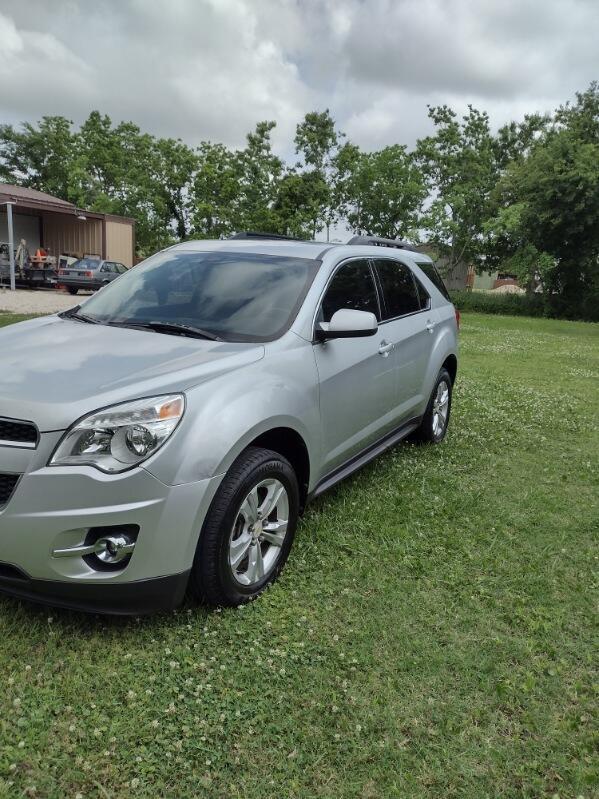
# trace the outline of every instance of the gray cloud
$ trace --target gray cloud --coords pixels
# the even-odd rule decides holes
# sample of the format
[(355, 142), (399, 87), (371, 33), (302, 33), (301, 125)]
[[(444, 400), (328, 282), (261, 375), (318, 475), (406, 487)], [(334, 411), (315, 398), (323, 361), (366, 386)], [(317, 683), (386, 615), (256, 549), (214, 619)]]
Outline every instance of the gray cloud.
[(310, 109), (329, 107), (343, 130), (366, 149), (400, 141), (410, 145), (429, 130), (426, 104), (446, 102), (461, 110), (471, 103), (488, 110), (495, 125), (534, 110), (550, 110), (599, 77), (599, 4), (593, 0), (368, 0), (175, 0), (105, 0), (93, 3), (74, 0), (0, 0), (0, 121), (33, 121), (45, 114), (62, 114), (80, 123), (95, 107), (117, 120), (130, 119), (154, 134), (180, 137), (192, 144), (210, 138), (236, 147), (259, 119), (277, 119), (276, 146), (287, 156), (297, 121)]

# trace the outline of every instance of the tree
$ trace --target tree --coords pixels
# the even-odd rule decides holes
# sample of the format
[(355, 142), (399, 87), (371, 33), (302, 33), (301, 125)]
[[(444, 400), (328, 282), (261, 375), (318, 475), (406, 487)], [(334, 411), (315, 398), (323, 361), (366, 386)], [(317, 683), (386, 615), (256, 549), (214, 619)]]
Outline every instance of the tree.
[(180, 140), (161, 138), (154, 142), (152, 150), (153, 172), (152, 176), (156, 186), (156, 193), (162, 200), (161, 206), (164, 210), (164, 220), (168, 225), (173, 227), (175, 236), (179, 240), (184, 240), (190, 233), (191, 222), (190, 218), (191, 214), (190, 196), (191, 190), (199, 164), (198, 154)]
[(63, 117), (45, 117), (36, 125), (26, 123), (19, 131), (10, 126), (0, 126), (0, 175), (4, 180), (38, 189), (93, 211), (131, 216), (137, 220), (136, 238), (139, 255), (148, 254), (178, 238), (185, 238), (189, 227), (189, 188), (196, 165), (196, 157), (193, 151), (180, 141), (171, 139), (156, 139), (128, 121), (113, 127), (110, 117), (93, 110), (78, 130), (74, 130), (71, 122)]
[(317, 171), (302, 172), (295, 170), (289, 170), (283, 177), (279, 183), (277, 196), (273, 207), (276, 223), (276, 228), (274, 232), (299, 238), (309, 238), (313, 237), (314, 221), (328, 197), (328, 189), (321, 176)]
[(388, 238), (416, 238), (421, 207), (427, 195), (427, 189), (423, 173), (413, 157), (403, 145), (393, 145), (373, 153), (346, 153), (349, 162), (344, 173), (344, 210), (349, 225), (355, 233), (376, 235)]
[[(295, 138), (296, 152), (302, 156), (304, 171), (315, 173), (311, 180), (319, 187), (318, 202), (312, 205), (312, 217), (310, 221), (310, 234), (312, 238), (325, 227), (328, 241), (331, 227), (339, 217), (337, 201), (338, 196), (337, 185), (340, 179), (338, 155), (341, 141), (345, 135), (336, 130), (335, 122), (327, 108), (324, 112), (308, 112), (303, 121), (297, 126)], [(301, 168), (302, 164), (296, 164), (297, 169)]]
[(191, 198), (192, 212), (192, 226), (193, 234), (202, 238), (218, 238), (228, 236), (238, 228), (239, 222), (236, 216), (236, 209), (241, 191), (241, 179), (240, 164), (236, 153), (230, 151), (223, 145), (203, 141), (198, 150), (198, 164), (194, 179)]
[(29, 123), (23, 124), (20, 131), (9, 125), (0, 125), (0, 178), (10, 183), (30, 187), (76, 203), (79, 199), (77, 186), (73, 182), (73, 175), (78, 155), (75, 134), (73, 134), (71, 121), (61, 116), (44, 116), (37, 126)]
[(165, 187), (165, 180), (175, 175), (166, 166), (169, 145), (163, 146), (148, 134), (142, 134), (138, 126), (130, 122), (122, 122), (113, 127), (110, 118), (94, 111), (82, 125), (78, 135), (81, 165), (86, 191), (85, 207), (99, 212), (130, 216), (136, 219), (136, 235), (138, 255), (145, 256), (175, 241), (175, 228), (177, 221), (173, 214), (173, 197), (180, 188), (176, 184)]
[(599, 85), (595, 83), (584, 94), (578, 94), (576, 105), (559, 108), (552, 123), (524, 157), (512, 162), (499, 182), (494, 193), (494, 214), (486, 221), (485, 228), (496, 261), (509, 264), (525, 283), (537, 272), (543, 280), (545, 300), (551, 313), (593, 319), (599, 319)]
[(555, 114), (555, 121), (557, 129), (567, 129), (578, 139), (583, 142), (599, 144), (599, 81), (593, 81), (585, 92), (576, 92), (576, 103), (572, 105), (568, 103), (558, 108)]
[(276, 219), (272, 209), (277, 195), (279, 182), (283, 171), (283, 162), (273, 154), (270, 136), (272, 130), (277, 124), (272, 121), (264, 121), (257, 124), (255, 130), (247, 135), (247, 146), (237, 153), (237, 167), (240, 178), (240, 192), (236, 205), (235, 221), (237, 230), (250, 230), (266, 232), (274, 232), (276, 227)]
[(427, 179), (431, 201), (424, 214), (422, 224), (427, 231), (429, 239), (447, 259), (449, 269), (464, 261), (482, 266), (484, 262), (484, 240), (482, 234), (482, 224), (489, 215), (490, 195), (498, 176), (493, 137), (490, 131), (488, 115), (470, 106), (467, 114), (458, 120), (456, 113), (447, 106), (429, 107), (429, 115), (436, 127), (436, 133), (419, 141), (417, 147), (417, 157)]
[(521, 122), (512, 121), (499, 129), (493, 141), (494, 156), (497, 168), (501, 173), (513, 162), (525, 157), (531, 150), (551, 123), (551, 119), (549, 115), (530, 114), (525, 116)]

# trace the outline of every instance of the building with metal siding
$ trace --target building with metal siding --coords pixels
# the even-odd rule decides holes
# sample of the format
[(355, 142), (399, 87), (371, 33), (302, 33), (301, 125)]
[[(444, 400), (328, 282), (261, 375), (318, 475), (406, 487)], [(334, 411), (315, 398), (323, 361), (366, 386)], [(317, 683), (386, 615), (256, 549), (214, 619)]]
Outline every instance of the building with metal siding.
[(134, 264), (135, 232), (135, 223), (133, 219), (83, 210), (63, 200), (33, 189), (0, 183), (0, 242), (9, 242), (9, 236), (6, 204), (11, 203), (13, 223), (13, 240), (15, 248), (21, 239), (25, 238), (30, 254), (41, 246), (54, 256), (69, 255), (79, 257), (88, 254), (120, 262), (129, 267)]

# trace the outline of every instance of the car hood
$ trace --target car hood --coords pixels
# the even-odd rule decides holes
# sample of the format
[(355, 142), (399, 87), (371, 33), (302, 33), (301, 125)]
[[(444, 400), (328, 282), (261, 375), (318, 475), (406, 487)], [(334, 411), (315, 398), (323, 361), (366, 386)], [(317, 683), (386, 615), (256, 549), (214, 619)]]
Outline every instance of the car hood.
[(27, 321), (0, 329), (0, 417), (16, 418), (35, 422), (41, 432), (65, 429), (84, 414), (111, 404), (147, 396), (185, 390), (204, 381), (259, 360), (265, 355), (263, 345), (217, 342), (131, 329), (88, 324), (54, 316)]

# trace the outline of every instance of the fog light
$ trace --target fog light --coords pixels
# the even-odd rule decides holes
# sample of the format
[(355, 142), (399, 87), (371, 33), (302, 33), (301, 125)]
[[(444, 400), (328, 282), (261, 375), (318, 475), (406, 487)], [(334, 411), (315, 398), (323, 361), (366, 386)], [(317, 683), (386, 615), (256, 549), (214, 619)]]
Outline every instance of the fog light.
[(110, 526), (92, 528), (88, 531), (84, 543), (69, 547), (52, 549), (52, 557), (59, 558), (81, 557), (92, 568), (97, 571), (111, 571), (125, 569), (133, 553), (139, 532), (139, 525)]
[(117, 525), (111, 526), (90, 528), (86, 537), (86, 544), (92, 547), (92, 551), (84, 556), (84, 560), (89, 566), (98, 571), (115, 571), (124, 569), (128, 564), (132, 556), (140, 529), (138, 525)]
[(96, 541), (94, 546), (93, 555), (106, 564), (113, 564), (118, 563), (126, 558), (132, 553), (136, 543), (123, 536), (115, 536), (113, 535), (100, 538)]
[[(100, 527), (89, 531), (83, 544), (79, 544), (75, 546), (52, 550), (52, 558), (82, 558), (87, 564), (97, 571), (112, 571), (118, 569), (124, 569), (130, 559), (134, 549), (139, 527), (135, 524), (131, 524), (121, 527)], [(114, 533), (107, 532), (114, 529)]]

